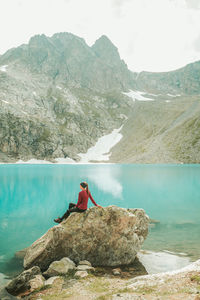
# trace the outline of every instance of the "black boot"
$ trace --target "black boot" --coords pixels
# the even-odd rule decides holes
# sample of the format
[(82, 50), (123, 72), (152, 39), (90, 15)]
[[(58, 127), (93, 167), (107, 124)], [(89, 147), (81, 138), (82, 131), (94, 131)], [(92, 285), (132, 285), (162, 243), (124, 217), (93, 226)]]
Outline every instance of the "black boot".
[(62, 222), (61, 218), (57, 217), (59, 218), (53, 220), (55, 221), (53, 222), (60, 223)]

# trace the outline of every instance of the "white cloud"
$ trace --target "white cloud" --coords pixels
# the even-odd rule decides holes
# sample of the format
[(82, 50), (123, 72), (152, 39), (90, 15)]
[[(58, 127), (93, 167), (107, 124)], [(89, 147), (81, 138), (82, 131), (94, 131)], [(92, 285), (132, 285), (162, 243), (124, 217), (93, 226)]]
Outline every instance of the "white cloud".
[(199, 52), (200, 52), (200, 34), (194, 42), (194, 49)]
[(122, 192), (123, 194), (123, 188), (121, 184), (118, 179), (118, 176), (120, 172), (120, 167), (119, 169), (116, 165), (115, 168), (113, 168), (108, 165), (107, 164), (105, 169), (105, 166), (98, 166), (97, 170), (95, 170), (95, 173), (91, 170), (88, 175), (89, 180), (93, 182), (99, 189), (107, 193), (108, 193), (112, 194), (115, 198), (122, 199), (123, 199)]
[(31, 36), (44, 33), (49, 36), (62, 31), (71, 32), (79, 36), (84, 38), (89, 45), (93, 44), (101, 35), (106, 34), (118, 48), (120, 55), (125, 61), (130, 69), (137, 71), (143, 70), (156, 71), (162, 71), (175, 69), (195, 60), (200, 59), (200, 54), (195, 43), (199, 35), (200, 29), (200, 12), (199, 8), (200, 4), (200, 0), (107, 0), (41, 0), (2, 0), (0, 3), (1, 16), (0, 21), (0, 34), (1, 38), (0, 53), (4, 53), (9, 48), (28, 42)]
[(188, 7), (194, 9), (200, 9), (200, 1), (198, 0), (185, 0)]

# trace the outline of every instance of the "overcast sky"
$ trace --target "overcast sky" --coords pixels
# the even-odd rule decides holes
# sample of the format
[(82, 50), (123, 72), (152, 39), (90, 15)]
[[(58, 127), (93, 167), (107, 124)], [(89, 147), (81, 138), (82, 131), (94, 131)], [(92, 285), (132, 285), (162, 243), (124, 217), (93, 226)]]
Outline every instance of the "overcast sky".
[(48, 36), (52, 36), (55, 32), (70, 32), (84, 38), (90, 46), (103, 34), (107, 35), (110, 39), (117, 47), (121, 57), (127, 64), (129, 68), (134, 71), (166, 71), (176, 69), (196, 60), (200, 60), (200, 0), (0, 0), (0, 55), (10, 48), (15, 47), (28, 42), (31, 36), (44, 33)]

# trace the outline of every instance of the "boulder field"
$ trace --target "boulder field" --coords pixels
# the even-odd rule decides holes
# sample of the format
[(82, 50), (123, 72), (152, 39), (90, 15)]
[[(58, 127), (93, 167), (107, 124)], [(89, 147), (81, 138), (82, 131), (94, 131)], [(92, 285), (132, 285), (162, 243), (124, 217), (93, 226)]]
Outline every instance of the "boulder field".
[(142, 244), (148, 233), (149, 218), (145, 213), (143, 209), (130, 209), (120, 208), (116, 206), (110, 206), (103, 208), (93, 207), (82, 213), (72, 213), (68, 218), (58, 225), (51, 228), (40, 238), (31, 245), (26, 252), (24, 260), (24, 268), (28, 269), (34, 266), (39, 266), (41, 270), (45, 271), (53, 261), (62, 259), (64, 257), (68, 257), (77, 264), (83, 260), (90, 261), (93, 266), (112, 266), (127, 265), (133, 263), (137, 253), (140, 249)]

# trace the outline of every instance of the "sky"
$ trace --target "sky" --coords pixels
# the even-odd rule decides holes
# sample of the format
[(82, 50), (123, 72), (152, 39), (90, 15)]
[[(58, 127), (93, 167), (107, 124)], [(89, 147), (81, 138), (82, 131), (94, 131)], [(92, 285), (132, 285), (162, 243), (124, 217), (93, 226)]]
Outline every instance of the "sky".
[(105, 35), (109, 38), (118, 49), (120, 56), (127, 64), (129, 69), (133, 71), (139, 72), (143, 70), (147, 71), (160, 72), (174, 70), (194, 61), (200, 60), (200, 0), (0, 0), (0, 54), (5, 53), (9, 49), (28, 42), (31, 37), (37, 34), (43, 34), (50, 36), (58, 32), (70, 32), (85, 39), (86, 43), (91, 46), (100, 36)]

